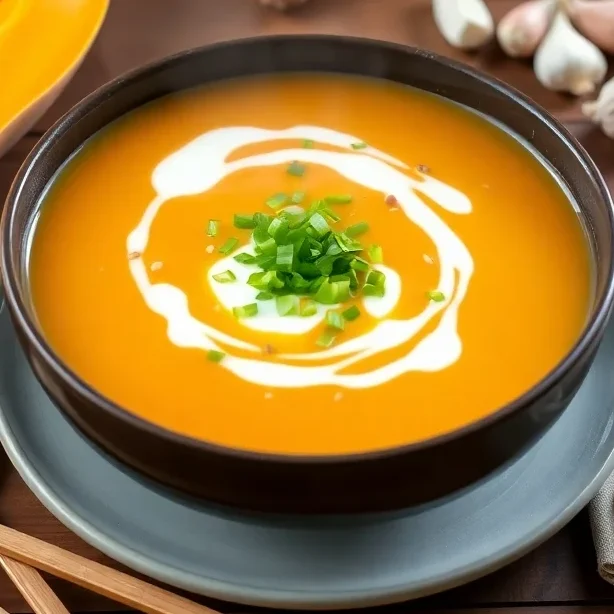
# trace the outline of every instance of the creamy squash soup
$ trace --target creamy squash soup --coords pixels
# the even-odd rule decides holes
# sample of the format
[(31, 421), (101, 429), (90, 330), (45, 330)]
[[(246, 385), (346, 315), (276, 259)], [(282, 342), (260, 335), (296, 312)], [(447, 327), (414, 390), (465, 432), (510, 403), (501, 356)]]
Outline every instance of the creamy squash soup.
[(424, 440), (462, 427), (493, 412), (527, 391), (555, 367), (577, 340), (587, 317), (592, 290), (589, 244), (573, 203), (538, 157), (487, 119), (435, 96), (384, 81), (328, 75), (298, 74), (233, 80), (165, 97), (130, 113), (96, 135), (68, 161), (46, 192), (31, 243), (29, 269), (33, 301), (39, 324), (53, 349), (76, 374), (107, 398), (139, 416), (169, 430), (232, 448), (288, 454), (332, 454), (365, 452)]

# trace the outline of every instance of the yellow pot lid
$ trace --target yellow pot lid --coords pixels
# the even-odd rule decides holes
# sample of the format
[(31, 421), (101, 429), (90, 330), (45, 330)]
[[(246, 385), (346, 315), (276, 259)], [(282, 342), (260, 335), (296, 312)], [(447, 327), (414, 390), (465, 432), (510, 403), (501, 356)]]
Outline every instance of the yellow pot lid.
[(2, 92), (0, 96), (0, 131), (23, 111), (40, 98), (78, 64), (89, 48), (101, 27), (110, 0), (0, 0), (0, 73), (2, 77)]

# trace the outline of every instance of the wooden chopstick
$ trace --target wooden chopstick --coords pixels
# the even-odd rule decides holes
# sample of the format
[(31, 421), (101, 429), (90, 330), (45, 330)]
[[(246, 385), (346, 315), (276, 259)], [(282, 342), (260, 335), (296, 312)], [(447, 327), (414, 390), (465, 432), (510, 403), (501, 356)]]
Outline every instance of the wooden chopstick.
[(10, 579), (30, 606), (35, 614), (70, 614), (36, 569), (5, 556), (0, 555), (0, 565), (4, 570)]
[(0, 554), (68, 581), (130, 607), (151, 614), (219, 614), (218, 612), (126, 574), (67, 551), (63, 549), (0, 524)]

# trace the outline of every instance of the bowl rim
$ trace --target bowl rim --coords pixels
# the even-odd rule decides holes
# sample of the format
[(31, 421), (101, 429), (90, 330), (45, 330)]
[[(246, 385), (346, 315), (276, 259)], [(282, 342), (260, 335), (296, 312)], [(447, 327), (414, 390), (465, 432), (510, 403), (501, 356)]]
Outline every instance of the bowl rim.
[[(75, 391), (93, 405), (130, 426), (175, 445), (235, 460), (292, 465), (340, 465), (389, 458), (431, 449), (463, 438), (502, 421), (533, 402), (559, 383), (562, 378), (590, 348), (605, 328), (614, 304), (614, 203), (602, 174), (579, 141), (546, 110), (515, 88), (466, 64), (417, 47), (363, 37), (328, 34), (274, 34), (241, 38), (208, 44), (178, 52), (128, 71), (99, 87), (70, 109), (48, 129), (25, 159), (14, 180), (7, 196), (0, 226), (0, 279), (4, 284), (4, 293), (15, 323), (35, 351), (66, 387)], [(94, 110), (100, 101), (116, 94), (127, 85), (145, 78), (162, 69), (171, 69), (188, 57), (227, 47), (248, 47), (252, 44), (279, 42), (313, 44), (327, 42), (350, 43), (418, 56), (452, 69), (482, 83), (530, 111), (576, 154), (583, 165), (588, 179), (597, 187), (606, 206), (612, 238), (611, 251), (599, 255), (608, 259), (607, 279), (602, 295), (593, 307), (593, 311), (574, 345), (557, 364), (534, 385), (515, 399), (479, 419), (454, 430), (423, 440), (379, 449), (339, 454), (303, 454), (277, 453), (229, 447), (168, 429), (136, 414), (109, 399), (81, 378), (53, 351), (22, 300), (20, 289), (22, 285), (15, 274), (11, 236), (21, 193), (39, 157), (74, 124)]]

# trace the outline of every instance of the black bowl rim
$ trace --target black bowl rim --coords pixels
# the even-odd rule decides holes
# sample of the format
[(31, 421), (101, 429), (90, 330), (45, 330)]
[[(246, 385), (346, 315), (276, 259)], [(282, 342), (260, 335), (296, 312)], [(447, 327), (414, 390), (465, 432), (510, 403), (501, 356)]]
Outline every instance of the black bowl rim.
[[(173, 54), (131, 70), (102, 85), (76, 104), (47, 130), (23, 162), (10, 188), (0, 228), (1, 254), (0, 273), (4, 281), (5, 295), (17, 324), (37, 353), (67, 387), (76, 391), (94, 405), (116, 418), (167, 442), (196, 450), (203, 450), (223, 457), (260, 462), (288, 464), (349, 464), (408, 454), (436, 447), (462, 438), (504, 420), (545, 394), (558, 383), (599, 337), (606, 325), (614, 302), (614, 203), (601, 173), (584, 148), (564, 126), (543, 108), (517, 89), (468, 65), (420, 48), (370, 38), (328, 34), (278, 34), (241, 38), (204, 45)], [(275, 453), (228, 447), (167, 429), (135, 414), (113, 402), (88, 384), (67, 366), (48, 345), (21, 298), (19, 290), (20, 285), (14, 270), (10, 238), (21, 191), (37, 158), (75, 122), (89, 114), (101, 100), (112, 96), (127, 84), (148, 76), (163, 68), (171, 68), (188, 56), (204, 53), (211, 49), (264, 43), (268, 41), (297, 42), (311, 44), (335, 41), (387, 49), (409, 55), (418, 55), (453, 69), (485, 84), (525, 108), (545, 124), (579, 157), (590, 181), (595, 184), (608, 208), (608, 216), (613, 239), (610, 254), (600, 254), (609, 261), (607, 280), (602, 296), (593, 309), (593, 313), (574, 345), (558, 364), (532, 387), (514, 400), (489, 414), (464, 426), (431, 438), (407, 444), (357, 453), (327, 454), (303, 454)]]

